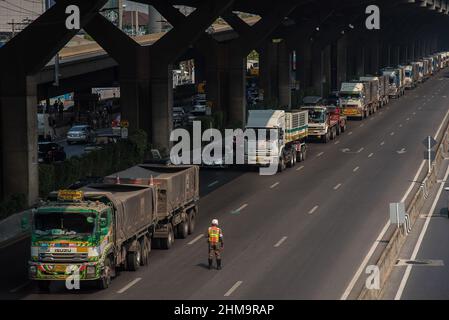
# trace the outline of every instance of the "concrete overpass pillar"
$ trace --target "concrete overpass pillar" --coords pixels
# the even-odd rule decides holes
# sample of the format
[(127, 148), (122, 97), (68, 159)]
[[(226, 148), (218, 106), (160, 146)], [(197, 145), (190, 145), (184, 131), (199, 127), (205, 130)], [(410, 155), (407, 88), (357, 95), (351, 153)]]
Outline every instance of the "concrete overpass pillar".
[(313, 44), (312, 45), (311, 70), (311, 74), (312, 80), (310, 84), (311, 85), (310, 90), (312, 91), (307, 94), (309, 95), (322, 95), (323, 65), (324, 55), (323, 51), (320, 46)]
[(231, 51), (231, 55), (229, 61), (228, 80), (229, 90), (228, 123), (236, 127), (243, 127), (246, 123), (246, 57), (242, 57), (237, 54), (233, 55)]
[(337, 41), (337, 89), (338, 91), (341, 87), (341, 83), (347, 80), (348, 80), (347, 69), (348, 71), (348, 60), (347, 37), (344, 37)]
[(259, 72), (260, 86), (263, 91), (264, 98), (264, 102), (270, 104), (276, 104), (279, 102), (274, 100), (277, 95), (275, 91), (275, 85), (277, 82), (277, 71), (276, 67), (277, 55), (276, 44), (273, 43), (271, 39), (267, 40), (259, 50)]
[(291, 108), (292, 101), (291, 90), (291, 83), (292, 77), (291, 70), (292, 56), (290, 51), (287, 45), (285, 40), (278, 44), (279, 53), (278, 58), (278, 89), (279, 105), (284, 107)]
[(37, 147), (37, 85), (35, 81), (32, 77), (15, 75), (14, 79), (6, 77), (7, 73), (0, 80), (0, 123), (1, 177), (1, 192), (3, 197), (22, 193), (25, 197), (27, 205), (32, 206), (38, 198), (38, 170)]
[(299, 81), (300, 89), (304, 96), (311, 90), (312, 76), (311, 77), (312, 71), (312, 50), (311, 45), (309, 41), (303, 41), (298, 44), (298, 46), (296, 50), (297, 54), (296, 59), (296, 77)]

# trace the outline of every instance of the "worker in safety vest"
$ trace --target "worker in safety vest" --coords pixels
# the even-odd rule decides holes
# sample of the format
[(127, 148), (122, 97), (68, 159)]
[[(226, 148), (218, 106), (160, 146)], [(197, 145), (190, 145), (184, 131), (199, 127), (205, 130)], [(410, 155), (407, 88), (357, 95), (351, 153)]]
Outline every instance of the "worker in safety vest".
[(217, 265), (217, 269), (220, 270), (221, 268), (221, 257), (220, 253), (223, 248), (223, 237), (222, 230), (218, 226), (218, 220), (213, 218), (211, 225), (208, 229), (207, 236), (209, 247), (209, 259), (208, 261), (210, 270), (212, 267), (214, 255), (216, 257)]

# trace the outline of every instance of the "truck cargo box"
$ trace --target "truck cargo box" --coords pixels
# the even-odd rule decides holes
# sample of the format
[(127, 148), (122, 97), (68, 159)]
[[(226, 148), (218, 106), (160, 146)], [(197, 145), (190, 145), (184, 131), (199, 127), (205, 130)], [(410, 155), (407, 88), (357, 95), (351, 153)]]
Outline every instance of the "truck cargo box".
[(115, 210), (116, 240), (116, 245), (133, 237), (141, 231), (150, 227), (156, 220), (156, 214), (155, 210), (156, 204), (156, 196), (155, 187), (149, 186), (121, 185), (111, 184), (93, 184), (79, 189), (83, 191), (85, 200), (100, 201), (105, 203), (110, 202), (114, 205)]
[(308, 136), (308, 111), (303, 111), (293, 110), (285, 113), (286, 137), (285, 138), (286, 142), (289, 142), (302, 139)]
[(105, 183), (133, 184), (147, 186), (152, 184), (157, 186), (157, 218), (161, 220), (171, 216), (176, 210), (181, 210), (186, 206), (191, 205), (199, 199), (199, 168), (196, 166), (171, 166), (151, 164), (141, 164), (108, 176), (104, 178)]

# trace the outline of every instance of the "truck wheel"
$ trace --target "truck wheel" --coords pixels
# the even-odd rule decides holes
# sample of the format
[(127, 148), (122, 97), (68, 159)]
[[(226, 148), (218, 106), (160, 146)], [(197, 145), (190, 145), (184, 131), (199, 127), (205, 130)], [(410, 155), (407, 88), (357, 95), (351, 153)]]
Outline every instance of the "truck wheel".
[(302, 150), (296, 153), (296, 161), (298, 162), (302, 162), (303, 160), (303, 154)]
[(159, 240), (161, 239), (157, 238), (152, 238), (151, 244), (151, 248), (154, 249), (160, 249), (160, 242)]
[(341, 133), (345, 132), (346, 130), (346, 122), (341, 128)]
[(141, 258), (140, 265), (143, 266), (148, 265), (149, 259), (149, 254), (151, 246), (150, 241), (149, 241), (147, 236), (144, 236), (140, 243), (141, 251)]
[(39, 291), (44, 292), (49, 292), (50, 290), (50, 283), (52, 283), (48, 280), (38, 280), (40, 281), (36, 281), (38, 286)]
[(336, 127), (336, 134), (338, 137), (341, 133), (341, 127), (338, 123)]
[(187, 238), (189, 230), (188, 219), (187, 217), (187, 220), (183, 220), (180, 224), (178, 224), (176, 228), (177, 228), (177, 234), (178, 238), (184, 239)]
[(323, 143), (328, 143), (330, 138), (330, 134), (328, 130), (327, 132), (323, 137), (322, 139)]
[(105, 259), (104, 264), (104, 268), (103, 273), (101, 277), (98, 281), (97, 286), (98, 288), (103, 290), (108, 288), (111, 282), (112, 268), (110, 259), (109, 257)]
[(286, 164), (285, 166), (285, 161), (284, 157), (282, 157), (279, 159), (278, 172), (281, 172), (285, 170)]
[(169, 224), (168, 229), (168, 234), (167, 238), (162, 238), (160, 239), (161, 245), (161, 249), (167, 250), (171, 248), (171, 247), (174, 242), (174, 233), (171, 224)]
[(196, 210), (195, 209), (191, 209), (188, 215), (188, 233), (191, 234), (194, 232), (195, 228), (195, 222)]
[(137, 246), (135, 251), (131, 252), (128, 252), (127, 259), (128, 269), (132, 271), (136, 271), (138, 270), (141, 263), (141, 249), (140, 242), (137, 242)]
[(295, 166), (297, 162), (296, 155), (296, 151), (294, 150), (292, 150), (292, 154), (291, 155), (293, 163), (292, 167), (293, 166)]
[(303, 149), (302, 147), (302, 161), (305, 161), (307, 157), (307, 150), (305, 146)]

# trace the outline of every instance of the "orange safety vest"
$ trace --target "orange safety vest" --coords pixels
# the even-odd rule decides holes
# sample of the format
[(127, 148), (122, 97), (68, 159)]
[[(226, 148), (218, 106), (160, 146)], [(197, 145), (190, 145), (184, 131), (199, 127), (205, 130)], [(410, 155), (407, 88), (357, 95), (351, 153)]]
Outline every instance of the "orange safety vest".
[(209, 241), (210, 243), (217, 244), (219, 241), (221, 232), (220, 228), (213, 226), (211, 227), (209, 227), (208, 231), (209, 237)]

